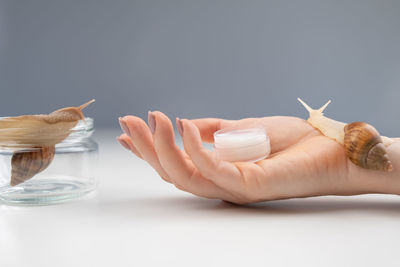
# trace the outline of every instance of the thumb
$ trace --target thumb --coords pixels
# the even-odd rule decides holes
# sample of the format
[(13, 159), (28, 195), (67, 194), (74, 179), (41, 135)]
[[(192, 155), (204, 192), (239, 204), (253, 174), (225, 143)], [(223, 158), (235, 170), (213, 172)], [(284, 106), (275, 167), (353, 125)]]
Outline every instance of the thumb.
[(235, 122), (234, 120), (227, 120), (216, 118), (199, 118), (201, 119), (196, 119), (190, 120), (198, 129), (199, 130), (202, 141), (208, 143), (213, 143), (214, 139), (213, 134), (220, 129), (232, 126)]

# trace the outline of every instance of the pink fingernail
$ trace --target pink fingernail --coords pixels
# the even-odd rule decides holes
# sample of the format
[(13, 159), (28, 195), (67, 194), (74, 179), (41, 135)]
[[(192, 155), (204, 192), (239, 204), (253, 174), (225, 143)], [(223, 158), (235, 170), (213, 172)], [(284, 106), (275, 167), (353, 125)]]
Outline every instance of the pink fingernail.
[(131, 136), (131, 133), (129, 129), (126, 124), (126, 123), (123, 118), (122, 119), (120, 116), (119, 121), (120, 126), (125, 133), (130, 136)]
[(182, 122), (177, 116), (176, 121), (176, 125), (179, 133), (183, 138), (183, 127)]
[(128, 150), (130, 150), (130, 148), (127, 142), (121, 138), (120, 137), (116, 137), (117, 141), (125, 148)]
[(148, 125), (150, 129), (152, 134), (154, 134), (156, 129), (156, 121), (155, 116), (152, 111), (149, 111), (148, 114)]

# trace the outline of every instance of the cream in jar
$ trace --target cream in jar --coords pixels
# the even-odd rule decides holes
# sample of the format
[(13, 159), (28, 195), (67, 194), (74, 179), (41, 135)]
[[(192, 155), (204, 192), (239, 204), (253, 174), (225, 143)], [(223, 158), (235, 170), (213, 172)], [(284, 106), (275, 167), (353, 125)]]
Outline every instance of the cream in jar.
[(236, 129), (228, 128), (220, 130), (214, 133), (214, 147), (217, 157), (223, 160), (233, 162), (255, 162), (263, 159), (269, 156), (270, 152), (270, 144), (268, 135), (263, 127), (255, 127), (257, 128)]

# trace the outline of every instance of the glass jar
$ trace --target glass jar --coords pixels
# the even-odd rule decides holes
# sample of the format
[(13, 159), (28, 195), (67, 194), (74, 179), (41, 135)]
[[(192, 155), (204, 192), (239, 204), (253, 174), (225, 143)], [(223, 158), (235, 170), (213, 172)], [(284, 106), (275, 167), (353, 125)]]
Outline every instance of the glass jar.
[[(98, 146), (92, 137), (94, 130), (93, 119), (89, 118), (80, 121), (71, 131), (68, 137), (61, 142), (55, 145), (55, 148), (51, 152), (54, 156), (47, 167), (42, 168), (37, 174), (21, 183), (14, 185), (16, 181), (11, 178), (12, 169), (16, 167), (11, 164), (25, 153), (41, 153), (40, 148), (15, 149), (15, 144), (5, 145), (0, 146), (0, 203), (15, 204), (35, 204), (39, 205), (63, 202), (69, 200), (79, 197), (95, 189), (96, 183), (94, 168), (98, 158)], [(42, 152), (42, 156), (32, 157), (32, 154), (28, 155), (30, 159), (23, 164), (35, 164), (39, 166), (43, 165), (41, 158), (45, 158)]]

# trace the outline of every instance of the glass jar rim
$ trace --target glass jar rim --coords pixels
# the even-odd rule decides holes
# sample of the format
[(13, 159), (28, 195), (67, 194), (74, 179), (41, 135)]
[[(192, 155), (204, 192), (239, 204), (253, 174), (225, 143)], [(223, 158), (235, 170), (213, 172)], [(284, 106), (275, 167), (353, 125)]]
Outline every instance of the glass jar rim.
[(90, 117), (86, 117), (82, 120), (79, 120), (77, 124), (77, 125), (73, 128), (70, 130), (74, 132), (85, 131), (89, 131), (94, 130), (94, 119)]
[(68, 146), (73, 145), (77, 143), (79, 143), (88, 138), (91, 137), (94, 131), (94, 119), (90, 117), (86, 117), (82, 120), (79, 120), (76, 126), (70, 130), (71, 132), (66, 138), (56, 145), (57, 146)]

